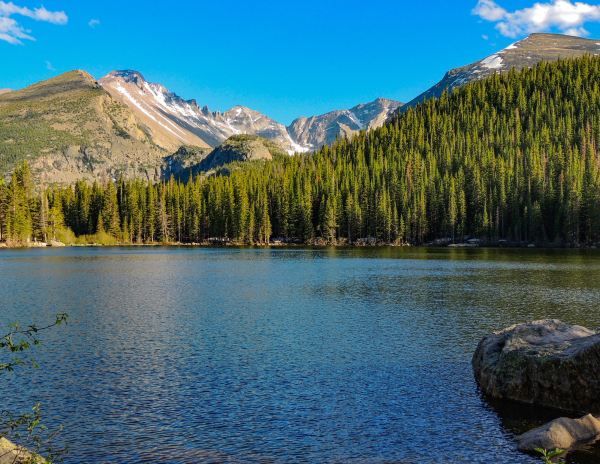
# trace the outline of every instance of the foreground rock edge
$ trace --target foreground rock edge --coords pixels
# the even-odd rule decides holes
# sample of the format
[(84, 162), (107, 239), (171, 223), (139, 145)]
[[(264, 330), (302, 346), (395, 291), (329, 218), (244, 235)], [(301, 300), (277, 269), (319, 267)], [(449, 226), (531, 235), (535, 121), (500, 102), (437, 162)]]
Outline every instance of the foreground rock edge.
[(15, 444), (3, 437), (0, 437), (0, 464), (48, 464), (47, 461), (40, 456), (32, 453), (23, 447)]

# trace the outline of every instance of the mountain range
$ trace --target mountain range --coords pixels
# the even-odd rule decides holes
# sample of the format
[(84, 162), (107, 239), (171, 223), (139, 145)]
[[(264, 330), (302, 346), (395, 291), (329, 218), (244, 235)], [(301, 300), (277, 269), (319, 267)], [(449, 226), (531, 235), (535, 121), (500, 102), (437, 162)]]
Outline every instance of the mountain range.
[(140, 121), (151, 129), (154, 143), (168, 150), (173, 150), (182, 145), (189, 145), (203, 147), (215, 147), (233, 135), (247, 134), (256, 135), (275, 141), (289, 153), (304, 152), (317, 149), (341, 136), (348, 136), (357, 131), (379, 126), (386, 120), (388, 116), (401, 106), (400, 102), (380, 98), (367, 104), (361, 104), (347, 110), (337, 110), (318, 116), (298, 118), (288, 127), (250, 108), (238, 105), (224, 112), (210, 111), (206, 105), (200, 108), (195, 100), (185, 100), (159, 84), (147, 82), (138, 71), (126, 70), (112, 72), (99, 80), (99, 84), (116, 100), (130, 107)]
[[(250, 108), (238, 106), (222, 113), (211, 111), (205, 106), (201, 108), (194, 100), (185, 100), (159, 84), (149, 83), (137, 71), (114, 71), (97, 81), (88, 72), (77, 70), (40, 82), (21, 90), (0, 92), (0, 172), (8, 173), (16, 163), (28, 158), (37, 178), (44, 183), (68, 183), (78, 179), (110, 179), (120, 177), (140, 177), (157, 180), (175, 173), (169, 170), (171, 166), (181, 166), (180, 154), (199, 160), (232, 136), (253, 135), (272, 141), (289, 154), (315, 150), (339, 137), (350, 136), (357, 131), (380, 126), (402, 103), (381, 99), (346, 110), (337, 110), (318, 116), (298, 118), (288, 127)], [(240, 159), (253, 159), (251, 155)]]
[[(289, 154), (314, 151), (340, 137), (349, 137), (358, 131), (379, 127), (395, 113), (472, 81), (484, 78), (495, 73), (532, 66), (540, 62), (600, 53), (600, 42), (574, 37), (550, 34), (534, 34), (498, 52), (472, 64), (449, 71), (441, 81), (405, 105), (393, 100), (379, 98), (371, 102), (317, 116), (296, 118), (288, 127), (246, 106), (236, 106), (224, 112), (212, 111), (193, 100), (186, 100), (159, 84), (147, 82), (141, 73), (132, 70), (114, 71), (97, 81), (85, 71), (72, 71), (20, 90), (0, 90), (0, 172), (8, 173), (18, 161), (29, 159), (36, 178), (43, 183), (68, 183), (78, 179), (113, 179), (120, 176), (139, 177), (156, 180), (176, 174), (183, 169), (198, 172), (212, 169), (228, 161), (255, 159), (268, 159), (277, 147)], [(233, 137), (232, 143), (217, 148)]]

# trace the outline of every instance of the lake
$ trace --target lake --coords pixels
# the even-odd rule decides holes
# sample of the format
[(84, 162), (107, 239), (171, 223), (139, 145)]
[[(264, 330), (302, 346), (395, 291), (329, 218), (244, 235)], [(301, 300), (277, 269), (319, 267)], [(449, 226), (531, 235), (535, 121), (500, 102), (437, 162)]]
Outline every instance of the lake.
[[(532, 416), (528, 408), (488, 404), (479, 393), (470, 367), (471, 356), (481, 336), (514, 323), (549, 317), (600, 328), (600, 253), (594, 250), (406, 249), (225, 249), (144, 247), (140, 248), (73, 248), (0, 251), (0, 322), (48, 323), (56, 312), (68, 312), (70, 323), (44, 334), (44, 345), (33, 352), (41, 368), (22, 370), (1, 380), (2, 408), (23, 410), (40, 400), (46, 425), (65, 427), (58, 440), (69, 446), (66, 464), (135, 463), (439, 463), (535, 463), (539, 460), (516, 451), (514, 435), (547, 419), (551, 413)], [(598, 446), (569, 456), (569, 463), (599, 462)]]

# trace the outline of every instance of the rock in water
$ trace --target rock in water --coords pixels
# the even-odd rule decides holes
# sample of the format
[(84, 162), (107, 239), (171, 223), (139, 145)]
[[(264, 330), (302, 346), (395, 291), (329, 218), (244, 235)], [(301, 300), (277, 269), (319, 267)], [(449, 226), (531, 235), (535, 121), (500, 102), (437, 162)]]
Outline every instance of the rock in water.
[(567, 450), (577, 445), (592, 442), (600, 438), (600, 420), (589, 414), (579, 419), (560, 418), (550, 422), (542, 426), (529, 431), (517, 437), (519, 449), (525, 451), (533, 451), (537, 448), (548, 449), (548, 450), (558, 448)]
[(600, 334), (581, 326), (569, 325), (557, 320), (542, 320), (515, 325), (487, 336), (481, 340), (473, 357), (472, 363), (476, 379), (484, 393), (494, 398), (511, 400), (578, 413), (600, 412)]

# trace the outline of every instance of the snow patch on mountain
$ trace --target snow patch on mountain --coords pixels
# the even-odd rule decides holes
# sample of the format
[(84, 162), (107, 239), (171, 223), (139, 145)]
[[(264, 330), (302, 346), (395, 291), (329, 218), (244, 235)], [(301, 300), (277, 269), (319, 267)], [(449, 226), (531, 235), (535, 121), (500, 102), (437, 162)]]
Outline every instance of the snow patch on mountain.
[(497, 55), (492, 55), (481, 61), (481, 65), (486, 68), (489, 69), (498, 69), (502, 68), (503, 64), (503, 62), (502, 57), (496, 54)]
[(287, 150), (288, 154), (292, 155), (296, 153), (305, 153), (311, 151), (311, 147), (304, 146), (300, 145), (294, 141), (288, 133), (287, 137), (290, 144), (291, 148)]
[(116, 86), (116, 90), (120, 93), (138, 109), (144, 114), (151, 119), (178, 138), (183, 136), (181, 129), (179, 128), (170, 121), (166, 120), (173, 128), (169, 127), (161, 121), (159, 120), (145, 108), (143, 104), (131, 95), (121, 84)]

